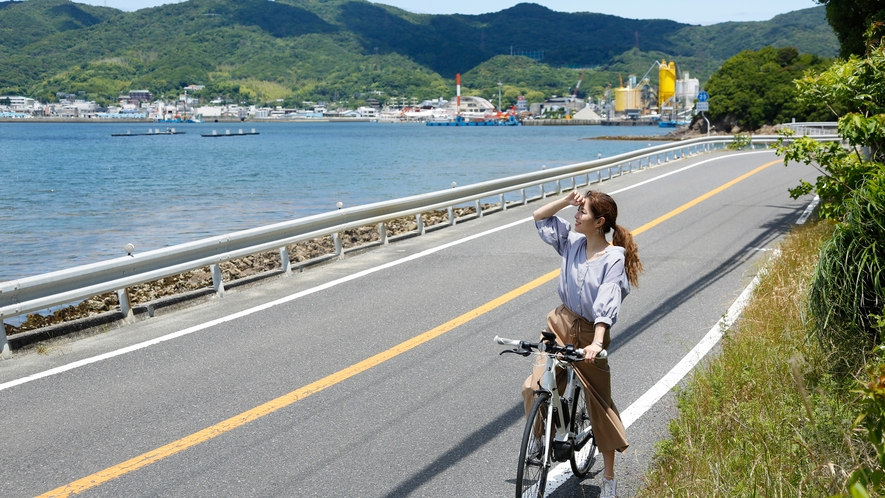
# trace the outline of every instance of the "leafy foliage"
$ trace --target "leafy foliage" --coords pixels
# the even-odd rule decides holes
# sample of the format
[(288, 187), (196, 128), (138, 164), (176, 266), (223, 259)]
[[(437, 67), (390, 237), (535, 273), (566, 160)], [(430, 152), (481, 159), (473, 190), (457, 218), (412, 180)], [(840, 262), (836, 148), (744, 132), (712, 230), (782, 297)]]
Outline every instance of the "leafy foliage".
[(821, 143), (805, 136), (794, 140), (782, 139), (779, 145), (779, 153), (784, 156), (787, 164), (791, 161), (815, 165), (821, 173), (814, 185), (804, 182), (790, 193), (795, 197), (814, 192), (822, 198), (821, 215), (837, 220), (846, 215), (852, 193), (872, 177), (881, 175), (885, 156), (885, 47), (880, 47), (864, 60), (853, 55), (849, 60), (835, 63), (820, 74), (808, 74), (796, 81), (799, 103), (822, 105), (838, 118), (838, 132), (853, 149), (844, 149), (839, 143)]
[(709, 103), (709, 116), (712, 121), (726, 124), (726, 132), (731, 128), (728, 124), (736, 124), (742, 129), (756, 129), (765, 124), (788, 122), (794, 118), (798, 121), (821, 121), (827, 119), (828, 111), (811, 102), (798, 101), (794, 81), (810, 70), (823, 70), (832, 62), (815, 55), (799, 54), (795, 48), (789, 47), (778, 49), (766, 47), (756, 51), (744, 51), (726, 61), (723, 65), (709, 80), (706, 89), (711, 96)]
[(857, 391), (861, 396), (861, 403), (862, 413), (855, 422), (855, 426), (861, 426), (865, 428), (869, 444), (875, 449), (877, 457), (877, 468), (863, 467), (853, 472), (847, 483), (850, 495), (854, 498), (866, 498), (870, 496), (868, 488), (880, 495), (885, 491), (885, 438), (885, 365), (880, 357), (879, 361), (867, 368), (868, 382), (861, 383), (861, 388)]
[(882, 329), (876, 316), (881, 316), (885, 307), (885, 206), (885, 168), (881, 167), (853, 192), (846, 202), (844, 221), (838, 225), (833, 237), (822, 249), (819, 263), (810, 287), (809, 303), (811, 312), (819, 325), (819, 336), (824, 344), (837, 353), (838, 365), (844, 365), (844, 373), (854, 373), (867, 359), (868, 352), (882, 340)]
[(860, 56), (866, 54), (866, 32), (871, 24), (885, 21), (885, 6), (880, 2), (864, 0), (817, 0), (826, 6), (826, 16), (840, 43), (840, 56), (847, 59), (852, 55)]

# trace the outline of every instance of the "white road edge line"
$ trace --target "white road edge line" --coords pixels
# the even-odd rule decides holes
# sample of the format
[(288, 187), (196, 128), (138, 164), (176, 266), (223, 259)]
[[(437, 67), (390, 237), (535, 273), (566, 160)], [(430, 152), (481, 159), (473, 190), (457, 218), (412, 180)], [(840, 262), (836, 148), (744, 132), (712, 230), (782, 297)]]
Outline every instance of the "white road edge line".
[[(390, 262), (352, 274), (300, 292), (248, 309), (214, 320), (178, 331), (167, 335), (88, 358), (0, 384), (0, 391), (71, 370), (94, 363), (139, 350), (199, 331), (223, 323), (235, 320), (258, 312), (362, 277), (388, 268), (393, 267), (478, 238), (533, 220), (529, 217), (483, 232), (476, 234)], [(722, 156), (702, 161), (619, 190), (609, 193), (613, 195), (631, 189), (714, 160), (723, 159), (731, 156)], [(746, 153), (750, 154), (771, 151), (758, 151)]]
[[(721, 338), (724, 331), (728, 329), (741, 313), (754, 288), (758, 283), (760, 277), (756, 276), (727, 311), (700, 342), (675, 366), (651, 388), (620, 414), (625, 429), (629, 427), (645, 413), (653, 407), (661, 398), (681, 381)], [(573, 476), (569, 463), (565, 462), (558, 465), (549, 472), (545, 495), (546, 497)]]
[[(702, 340), (669, 372), (625, 410), (620, 414), (625, 429), (634, 423), (682, 380), (721, 339), (725, 331), (729, 329), (741, 314), (765, 270), (764, 266), (715, 325), (710, 330)], [(569, 463), (563, 463), (551, 469), (548, 475), (548, 481), (545, 496), (552, 492), (567, 481), (573, 475)], [(804, 224), (813, 209), (819, 202), (819, 197), (815, 197), (795, 224)], [(771, 258), (777, 258), (781, 251), (776, 249)]]
[(434, 253), (532, 220), (532, 218), (526, 218), (483, 232), (479, 233), (390, 262), (352, 274), (288, 296), (217, 319), (197, 325), (163, 336), (89, 358), (82, 359), (75, 362), (0, 384), (0, 391), (32, 381), (132, 352), (199, 331), (219, 324), (235, 320), (296, 299), (360, 278), (373, 273), (424, 257)]

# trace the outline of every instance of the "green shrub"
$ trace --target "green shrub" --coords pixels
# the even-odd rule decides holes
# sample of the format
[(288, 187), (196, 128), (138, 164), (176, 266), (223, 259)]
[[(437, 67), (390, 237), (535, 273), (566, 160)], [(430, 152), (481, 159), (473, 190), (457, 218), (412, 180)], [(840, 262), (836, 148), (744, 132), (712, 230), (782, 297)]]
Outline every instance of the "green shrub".
[(871, 176), (847, 201), (844, 221), (838, 224), (833, 238), (824, 245), (810, 286), (809, 307), (818, 324), (818, 335), (824, 345), (833, 348), (843, 373), (852, 374), (864, 365), (866, 353), (882, 342), (881, 318), (885, 304), (885, 196), (885, 168), (879, 166), (879, 173)]

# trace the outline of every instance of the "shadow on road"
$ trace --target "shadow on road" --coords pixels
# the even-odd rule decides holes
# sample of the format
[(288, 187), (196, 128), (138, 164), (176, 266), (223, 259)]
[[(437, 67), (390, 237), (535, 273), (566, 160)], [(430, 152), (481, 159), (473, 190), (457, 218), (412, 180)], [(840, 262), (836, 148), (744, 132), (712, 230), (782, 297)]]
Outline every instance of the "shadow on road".
[(764, 231), (741, 247), (737, 247), (733, 253), (717, 267), (699, 276), (659, 305), (634, 321), (632, 325), (618, 332), (617, 339), (610, 347), (610, 352), (614, 352), (631, 340), (639, 336), (682, 305), (688, 302), (697, 294), (710, 287), (733, 272), (740, 270), (743, 264), (755, 254), (757, 248), (766, 246), (786, 233), (793, 224), (792, 220), (797, 219), (802, 209), (789, 211), (763, 225)]
[[(466, 459), (493, 438), (518, 420), (525, 416), (523, 407), (521, 403), (517, 403), (513, 407), (487, 423), (463, 439), (461, 443), (453, 447), (423, 468), (415, 473), (386, 495), (389, 498), (409, 496), (418, 488), (440, 475), (460, 461)], [(513, 446), (515, 452), (517, 447), (516, 442)]]

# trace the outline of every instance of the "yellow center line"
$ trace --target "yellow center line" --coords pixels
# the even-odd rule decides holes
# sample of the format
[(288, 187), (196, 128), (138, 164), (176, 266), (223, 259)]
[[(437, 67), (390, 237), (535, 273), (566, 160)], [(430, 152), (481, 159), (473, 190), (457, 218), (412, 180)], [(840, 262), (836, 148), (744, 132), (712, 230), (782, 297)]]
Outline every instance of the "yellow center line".
[(635, 236), (681, 213), (707, 199), (721, 192), (747, 178), (774, 164), (783, 163), (782, 158), (763, 165), (723, 185), (709, 192), (698, 197), (693, 200), (646, 224), (630, 232)]
[[(212, 426), (121, 463), (45, 493), (37, 497), (65, 497), (83, 492), (214, 438), (285, 407), (370, 369), (464, 324), (558, 277), (560, 273), (557, 269), (501, 296), (448, 322), (351, 366)], [(778, 160), (763, 165), (630, 232), (635, 236), (657, 225), (768, 167), (783, 160)]]

